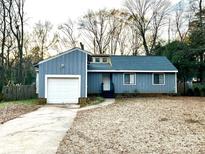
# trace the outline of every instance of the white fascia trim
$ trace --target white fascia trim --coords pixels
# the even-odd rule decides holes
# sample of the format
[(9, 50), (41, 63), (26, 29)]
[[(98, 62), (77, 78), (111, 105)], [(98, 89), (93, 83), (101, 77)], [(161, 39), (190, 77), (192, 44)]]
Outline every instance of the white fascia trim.
[(79, 95), (81, 98), (81, 76), (79, 75), (60, 75), (50, 74), (46, 74), (45, 77), (45, 98), (47, 98), (47, 90), (48, 78), (78, 78), (79, 80)]
[(85, 81), (86, 79), (85, 83), (86, 81), (85, 86), (85, 96), (87, 99), (87, 93), (88, 81), (87, 77), (88, 73), (87, 66), (88, 68), (88, 54), (86, 52), (86, 63), (85, 67), (86, 71), (86, 75), (85, 78), (86, 76)]
[(175, 73), (175, 93), (177, 93), (177, 73)]
[(35, 72), (39, 72), (39, 68), (35, 68)]
[(161, 73), (175, 73), (179, 71), (174, 71), (164, 70), (166, 71), (160, 70), (88, 70), (88, 72), (130, 72), (131, 73), (140, 72), (145, 73), (143, 72), (148, 73), (154, 73), (152, 72)]
[[(136, 85), (136, 73), (123, 73), (123, 85), (128, 86)], [(125, 74), (134, 74), (135, 78), (134, 76), (135, 83), (133, 84), (127, 84), (124, 82), (124, 78)]]
[(154, 74), (156, 73), (152, 73), (152, 85), (155, 86), (159, 86), (157, 85), (161, 86), (159, 85), (164, 86), (165, 84), (165, 73), (163, 73), (164, 81), (164, 83), (162, 84), (154, 84)]
[(60, 54), (56, 54), (58, 55), (52, 57), (39, 62), (38, 65), (46, 62), (56, 58), (64, 55), (72, 52), (77, 50), (87, 54), (89, 53), (91, 55), (88, 51), (83, 50), (79, 48), (74, 48), (72, 49), (71, 49)]

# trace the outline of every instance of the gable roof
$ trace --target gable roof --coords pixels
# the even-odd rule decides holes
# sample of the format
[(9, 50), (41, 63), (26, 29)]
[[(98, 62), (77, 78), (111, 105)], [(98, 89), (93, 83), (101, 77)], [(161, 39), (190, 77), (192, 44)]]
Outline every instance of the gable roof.
[(116, 56), (111, 56), (111, 64), (101, 63), (90, 63), (88, 66), (88, 71), (91, 72), (134, 72), (178, 72), (178, 70), (176, 68), (166, 57), (162, 56), (118, 56), (114, 55)]
[(69, 50), (65, 51), (61, 53), (51, 57), (41, 61), (37, 64), (33, 66), (38, 66), (38, 65), (48, 61), (56, 58), (64, 55), (75, 51), (77, 50), (83, 52), (87, 54), (91, 55), (93, 54), (85, 50), (83, 50), (77, 47), (76, 47), (74, 48), (73, 48)]

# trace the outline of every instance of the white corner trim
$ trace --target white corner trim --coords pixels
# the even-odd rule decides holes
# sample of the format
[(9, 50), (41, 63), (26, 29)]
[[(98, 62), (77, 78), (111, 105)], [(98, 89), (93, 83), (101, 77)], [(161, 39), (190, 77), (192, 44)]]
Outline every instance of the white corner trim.
[(178, 89), (177, 88), (177, 73), (175, 73), (175, 92), (176, 94)]
[(39, 72), (36, 72), (36, 94), (39, 94)]
[(154, 74), (156, 73), (152, 73), (152, 85), (156, 86), (160, 85), (158, 86), (163, 85), (165, 85), (165, 75), (167, 74), (163, 73), (162, 72), (164, 79), (164, 83), (162, 84), (155, 84), (154, 81)]
[(39, 62), (38, 65), (46, 62), (56, 58), (64, 55), (75, 51), (77, 50), (82, 52), (86, 54), (90, 53), (89, 52), (81, 49), (79, 48), (75, 48), (71, 49), (67, 51), (61, 53), (49, 58)]
[(86, 79), (85, 83), (86, 81), (85, 86), (85, 96), (87, 99), (87, 94), (88, 80), (87, 78), (88, 74), (88, 69), (87, 71), (88, 65), (88, 54), (86, 54), (86, 65), (85, 66), (86, 72), (85, 81)]
[[(123, 85), (128, 85), (129, 86), (136, 85), (136, 73), (123, 73)], [(134, 84), (126, 84), (124, 81), (124, 75), (126, 74), (134, 74)]]
[(48, 90), (47, 88), (48, 84), (47, 86), (48, 82), (48, 79), (51, 78), (78, 78), (79, 80), (79, 93), (81, 97), (81, 76), (79, 75), (64, 75), (50, 74), (46, 74), (45, 77), (45, 98), (47, 98), (47, 91), (48, 93), (47, 89)]
[(129, 73), (127, 72), (132, 73), (138, 72), (145, 73), (175, 73), (179, 71), (175, 70), (177, 71), (173, 71), (165, 70), (166, 71), (160, 70), (88, 70), (88, 72), (123, 72), (127, 73), (125, 72)]

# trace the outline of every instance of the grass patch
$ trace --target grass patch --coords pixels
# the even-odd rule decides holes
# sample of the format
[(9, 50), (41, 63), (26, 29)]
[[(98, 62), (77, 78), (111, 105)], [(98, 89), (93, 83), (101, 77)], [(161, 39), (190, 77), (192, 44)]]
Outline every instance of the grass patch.
[(15, 101), (1, 102), (0, 104), (0, 108), (2, 108), (6, 107), (10, 105), (16, 104), (16, 105), (20, 104), (21, 105), (38, 105), (38, 99), (29, 99), (27, 100), (21, 100)]
[(92, 105), (96, 105), (102, 103), (105, 99), (102, 97), (96, 96), (98, 97), (89, 97), (89, 100), (87, 106)]
[(168, 121), (170, 119), (164, 118), (159, 119), (160, 122), (164, 121)]

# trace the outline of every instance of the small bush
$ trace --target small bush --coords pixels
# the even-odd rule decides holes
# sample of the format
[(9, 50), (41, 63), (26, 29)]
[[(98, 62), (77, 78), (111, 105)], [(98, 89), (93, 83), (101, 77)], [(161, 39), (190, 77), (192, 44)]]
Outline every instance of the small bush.
[(205, 96), (205, 88), (202, 88), (201, 91), (201, 96)]
[(90, 105), (96, 105), (101, 103), (104, 102), (105, 99), (103, 97), (97, 96), (94, 97), (93, 95), (92, 97), (86, 98), (79, 98), (79, 103), (81, 108), (82, 107)]
[(37, 104), (40, 105), (45, 105), (47, 102), (48, 101), (44, 98), (39, 98)]
[(200, 91), (198, 87), (194, 88), (194, 96), (200, 96)]
[(80, 97), (82, 98), (79, 98), (79, 101), (80, 107), (83, 107), (89, 104), (89, 99), (84, 97)]
[(194, 94), (193, 90), (189, 88), (187, 91), (187, 96), (194, 96)]
[(0, 95), (0, 102), (4, 100), (4, 96), (1, 92)]
[(205, 83), (193, 83), (193, 88), (197, 88), (201, 89), (205, 88)]

